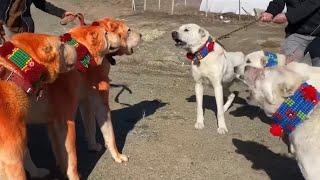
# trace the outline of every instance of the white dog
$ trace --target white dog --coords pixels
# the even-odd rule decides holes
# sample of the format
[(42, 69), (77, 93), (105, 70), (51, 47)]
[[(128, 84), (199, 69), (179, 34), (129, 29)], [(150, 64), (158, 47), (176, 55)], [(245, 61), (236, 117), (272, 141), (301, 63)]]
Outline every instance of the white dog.
[(223, 90), (222, 83), (230, 83), (235, 77), (234, 68), (239, 66), (244, 63), (244, 54), (241, 52), (226, 52), (222, 47), (222, 46), (215, 42), (210, 35), (208, 31), (195, 24), (184, 24), (176, 31), (172, 32), (172, 39), (176, 42), (176, 46), (183, 48), (188, 52), (187, 56), (192, 62), (192, 74), (195, 81), (195, 89), (197, 105), (197, 121), (195, 125), (196, 130), (204, 128), (204, 121), (202, 104), (203, 102), (203, 86), (202, 84), (203, 78), (208, 78), (214, 88), (216, 102), (217, 106), (218, 132), (220, 134), (224, 134), (228, 132), (225, 122), (224, 113), (229, 108), (235, 97), (233, 93), (229, 95), (228, 100), (224, 105), (223, 98)]
[[(272, 116), (273, 119), (281, 125), (277, 132), (281, 135), (289, 135), (291, 150), (297, 161), (303, 175), (308, 180), (318, 180), (320, 176), (320, 139), (320, 110), (317, 106), (317, 103), (320, 97), (320, 68), (310, 66), (302, 63), (292, 62), (285, 66), (276, 68), (268, 68), (264, 69), (247, 66), (245, 69), (245, 79), (248, 84), (251, 91), (250, 100), (250, 104), (258, 105), (260, 107), (265, 111), (268, 116)], [(298, 117), (303, 120), (296, 125), (292, 125), (292, 122), (295, 122)], [(308, 86), (301, 85), (308, 79)], [(311, 108), (308, 111), (307, 104), (312, 104)], [(272, 128), (271, 131), (274, 133), (276, 129)]]
[(256, 51), (249, 54), (245, 56), (245, 63), (241, 65), (237, 68), (235, 70), (237, 74), (238, 78), (241, 78), (239, 79), (243, 80), (245, 66), (249, 66), (257, 68), (266, 68), (264, 67), (270, 68), (274, 67), (283, 66), (286, 64), (286, 56), (282, 54), (277, 53), (273, 53), (266, 51), (265, 51), (259, 50), (261, 51)]

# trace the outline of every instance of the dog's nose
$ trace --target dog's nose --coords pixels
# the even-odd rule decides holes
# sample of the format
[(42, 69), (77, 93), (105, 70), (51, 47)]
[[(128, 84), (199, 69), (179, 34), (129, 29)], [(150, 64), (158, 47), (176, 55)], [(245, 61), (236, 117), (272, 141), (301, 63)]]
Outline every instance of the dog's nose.
[(174, 39), (178, 39), (178, 32), (177, 31), (173, 31), (172, 34), (172, 38)]

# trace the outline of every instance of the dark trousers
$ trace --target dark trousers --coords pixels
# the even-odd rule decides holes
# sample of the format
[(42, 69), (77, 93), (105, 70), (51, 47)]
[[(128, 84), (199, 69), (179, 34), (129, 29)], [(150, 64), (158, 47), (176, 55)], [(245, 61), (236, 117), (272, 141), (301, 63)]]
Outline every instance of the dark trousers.
[(305, 54), (309, 53), (310, 54), (312, 66), (315, 66), (320, 67), (320, 37), (316, 37), (307, 47), (305, 51)]

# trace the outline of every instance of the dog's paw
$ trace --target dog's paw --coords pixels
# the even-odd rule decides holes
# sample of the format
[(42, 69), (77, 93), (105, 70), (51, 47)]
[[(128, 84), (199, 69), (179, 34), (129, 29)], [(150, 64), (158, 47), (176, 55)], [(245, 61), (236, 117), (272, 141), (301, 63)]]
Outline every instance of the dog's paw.
[(219, 127), (217, 130), (218, 134), (226, 134), (228, 131), (229, 130), (225, 127)]
[(196, 122), (195, 124), (195, 128), (199, 130), (203, 129), (204, 127), (204, 123)]
[(126, 162), (128, 161), (128, 157), (126, 155), (122, 154), (118, 154), (117, 157), (114, 157), (115, 162), (119, 163)]
[(43, 178), (49, 175), (50, 173), (51, 172), (47, 169), (43, 168), (37, 168), (37, 170), (35, 172), (31, 173), (30, 174), (31, 178)]
[(88, 150), (92, 152), (100, 152), (102, 150), (103, 146), (101, 144), (97, 143), (93, 145), (88, 145)]

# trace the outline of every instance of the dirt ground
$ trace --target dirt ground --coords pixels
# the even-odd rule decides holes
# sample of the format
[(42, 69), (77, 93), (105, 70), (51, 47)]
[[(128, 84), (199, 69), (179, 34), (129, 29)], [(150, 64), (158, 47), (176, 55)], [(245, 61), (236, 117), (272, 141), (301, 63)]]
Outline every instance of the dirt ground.
[[(190, 64), (185, 58), (185, 52), (175, 47), (171, 37), (171, 31), (184, 23), (197, 23), (210, 31), (213, 36), (217, 37), (238, 27), (244, 23), (236, 21), (225, 23), (214, 19), (211, 14), (208, 19), (190, 7), (186, 12), (177, 4), (179, 15), (172, 15), (162, 12), (139, 12), (135, 14), (131, 13), (129, 0), (93, 0), (89, 1), (77, 0), (64, 1), (56, 0), (55, 4), (71, 11), (84, 11), (87, 21), (106, 16), (113, 16), (124, 20), (135, 30), (140, 31), (143, 35), (143, 42), (132, 56), (118, 57), (117, 65), (112, 67), (110, 77), (115, 84), (124, 83), (132, 90), (132, 95), (125, 90), (119, 97), (120, 104), (113, 101), (114, 97), (120, 92), (121, 88), (112, 88), (112, 114), (116, 132), (118, 146), (124, 154), (129, 155), (129, 162), (121, 164), (114, 163), (108, 150), (97, 153), (87, 152), (82, 125), (78, 122), (77, 135), (77, 143), (79, 171), (83, 179), (99, 180), (110, 179), (136, 180), (153, 179), (202, 179), (225, 180), (263, 180), (267, 179), (278, 180), (297, 180), (302, 178), (295, 161), (286, 156), (287, 148), (282, 141), (271, 136), (268, 131), (270, 121), (261, 110), (245, 105), (246, 87), (239, 82), (235, 82), (231, 90), (240, 92), (234, 104), (225, 115), (229, 133), (225, 135), (217, 135), (217, 127), (216, 110), (212, 86), (206, 86), (204, 99), (205, 117), (205, 129), (197, 130), (193, 127), (196, 119), (196, 107), (193, 80), (190, 73)], [(244, 31), (238, 32), (228, 39), (222, 41), (228, 51), (242, 51), (246, 53), (261, 49), (278, 51), (284, 36), (283, 31), (283, 26), (275, 25), (257, 24)], [(45, 128), (41, 126), (30, 126), (30, 145), (32, 156), (39, 167), (49, 168), (52, 172), (52, 177), (59, 177), (54, 164), (54, 160), (47, 137)], [(59, 26), (58, 19), (33, 8), (33, 14), (37, 27), (37, 32), (59, 34), (68, 30), (72, 25), (65, 27)], [(96, 137), (102, 142), (101, 133)], [(138, 3), (140, 10), (142, 5)]]

